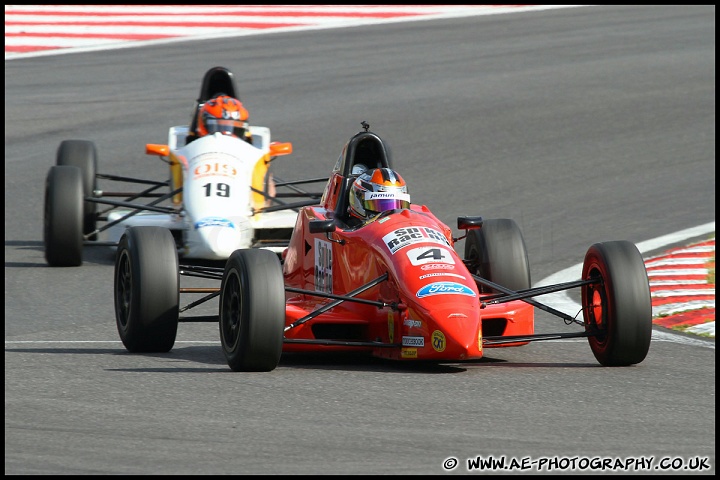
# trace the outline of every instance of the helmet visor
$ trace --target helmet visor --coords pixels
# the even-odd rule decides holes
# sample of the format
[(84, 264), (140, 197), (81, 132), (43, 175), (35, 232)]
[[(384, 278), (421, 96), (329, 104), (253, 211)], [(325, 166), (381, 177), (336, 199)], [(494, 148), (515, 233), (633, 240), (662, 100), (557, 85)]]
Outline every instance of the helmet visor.
[(223, 134), (235, 134), (237, 133), (235, 129), (242, 129), (243, 126), (242, 123), (235, 120), (226, 119), (206, 118), (205, 123), (205, 127), (209, 135), (219, 132)]
[(365, 192), (363, 206), (365, 210), (378, 213), (389, 210), (409, 208), (410, 204), (410, 197), (408, 193), (394, 192)]

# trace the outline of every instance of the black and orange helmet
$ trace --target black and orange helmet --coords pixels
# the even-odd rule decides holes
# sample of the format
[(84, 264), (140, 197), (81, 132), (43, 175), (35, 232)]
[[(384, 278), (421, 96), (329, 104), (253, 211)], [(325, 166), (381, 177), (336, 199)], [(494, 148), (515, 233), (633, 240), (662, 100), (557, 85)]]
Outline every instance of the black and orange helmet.
[(198, 113), (197, 129), (197, 133), (199, 137), (212, 134), (219, 132), (225, 135), (233, 135), (239, 138), (246, 140), (249, 134), (247, 121), (249, 117), (249, 113), (238, 99), (228, 96), (219, 96), (209, 100), (203, 105)]
[(410, 208), (410, 198), (407, 186), (403, 178), (396, 172), (389, 168), (380, 168), (367, 171), (359, 176), (352, 185), (349, 199), (350, 209), (350, 214), (361, 219), (365, 219), (369, 217), (388, 210)]

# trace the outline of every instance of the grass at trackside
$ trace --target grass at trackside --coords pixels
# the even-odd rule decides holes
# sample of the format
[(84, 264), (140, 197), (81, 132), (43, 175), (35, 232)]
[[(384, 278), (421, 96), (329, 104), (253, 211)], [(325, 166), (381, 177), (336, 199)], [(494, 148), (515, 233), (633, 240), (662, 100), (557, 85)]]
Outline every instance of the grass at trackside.
[[(714, 322), (715, 320), (714, 310), (707, 307), (704, 307), (700, 309), (690, 309), (685, 312), (695, 312), (702, 313), (702, 310), (708, 310), (707, 318), (701, 323), (692, 325), (684, 324), (675, 325), (669, 329), (685, 333), (687, 330), (698, 325), (702, 325), (703, 323)], [(715, 286), (715, 257), (706, 262), (706, 267), (708, 270), (707, 281), (708, 285)], [(701, 337), (712, 338), (716, 336), (706, 333), (687, 332)], [(654, 318), (663, 318), (669, 316), (671, 314), (663, 313)], [(715, 234), (708, 240), (715, 240)], [(672, 315), (680, 314), (684, 312), (674, 312)]]
[[(694, 326), (688, 325), (679, 325), (671, 327), (671, 331), (672, 330), (684, 333), (691, 333), (694, 335), (707, 338), (715, 338), (715, 336), (711, 334), (707, 333), (690, 332), (686, 331)], [(707, 321), (714, 321), (714, 317), (712, 317), (712, 318)]]
[[(707, 280), (709, 285), (715, 285), (715, 258), (713, 255), (713, 258), (706, 263), (708, 270), (708, 275)], [(712, 238), (709, 240), (713, 240), (715, 239), (715, 235), (713, 234)]]
[[(714, 334), (687, 331), (693, 327), (697, 327), (706, 323), (715, 321), (714, 308), (707, 307), (703, 307), (699, 309), (690, 309), (683, 312), (676, 312), (672, 313), (672, 316), (679, 315), (692, 312), (695, 319), (692, 324), (682, 324), (664, 327), (678, 332), (687, 333), (691, 333), (694, 335), (709, 338), (715, 338)], [(670, 314), (665, 313), (654, 317), (656, 319), (671, 316)], [(697, 322), (698, 316), (699, 314), (702, 321)], [(703, 316), (704, 310), (707, 311), (707, 315)]]
[[(709, 285), (715, 285), (715, 257), (711, 261), (707, 262), (708, 274), (707, 280)], [(710, 337), (714, 338), (714, 335), (704, 334), (699, 335), (705, 337)], [(708, 321), (715, 321), (715, 317), (713, 314), (712, 318), (709, 318)]]
[(709, 285), (715, 285), (715, 261), (714, 259), (710, 262), (708, 262), (708, 275), (707, 280)]
[[(706, 263), (706, 265), (708, 269), (708, 275), (707, 280), (709, 285), (715, 285), (715, 258), (713, 255), (713, 258)], [(713, 234), (712, 238), (708, 239), (710, 240), (714, 240), (715, 239), (715, 235)]]

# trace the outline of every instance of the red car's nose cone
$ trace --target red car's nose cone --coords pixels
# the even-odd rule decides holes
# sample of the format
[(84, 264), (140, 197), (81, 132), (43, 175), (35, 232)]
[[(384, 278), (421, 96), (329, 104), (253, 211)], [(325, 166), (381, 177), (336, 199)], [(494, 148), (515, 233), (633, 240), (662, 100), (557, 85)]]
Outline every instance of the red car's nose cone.
[[(404, 322), (407, 326), (419, 328), (422, 332), (424, 338), (422, 347), (417, 349), (417, 358), (439, 360), (448, 359), (461, 360), (482, 357), (482, 343), (480, 323), (480, 308), (476, 297), (468, 297), (457, 295), (447, 295), (450, 301), (432, 305), (432, 311), (423, 316), (421, 308), (412, 308), (409, 312), (409, 321)], [(415, 352), (408, 352), (405, 358), (410, 358), (409, 354)], [(413, 331), (409, 331), (407, 335), (412, 335)], [(417, 318), (411, 317), (425, 317), (425, 319)]]

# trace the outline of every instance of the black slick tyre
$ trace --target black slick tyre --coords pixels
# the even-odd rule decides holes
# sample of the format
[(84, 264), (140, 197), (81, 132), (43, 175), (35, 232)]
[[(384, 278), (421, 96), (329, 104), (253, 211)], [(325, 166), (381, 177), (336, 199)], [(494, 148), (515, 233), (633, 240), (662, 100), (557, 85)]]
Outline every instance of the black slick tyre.
[[(479, 229), (468, 230), (468, 234), (465, 240), (465, 250), (464, 255), (465, 261), (471, 273), (514, 291), (529, 289), (531, 284), (529, 263), (524, 239), (518, 226), (513, 219), (491, 219), (483, 221), (483, 226)], [(479, 285), (481, 293), (490, 293), (495, 291), (491, 288)]]
[(281, 265), (277, 255), (269, 250), (255, 249), (240, 249), (232, 253), (226, 264), (223, 275), (221, 288), (219, 318), (220, 336), (223, 352), (232, 371), (270, 371), (276, 368), (281, 357), (285, 319), (285, 300), (284, 283)]
[(82, 230), (83, 226), (83, 197), (82, 174), (79, 168), (71, 166), (52, 166), (46, 178), (44, 207), (43, 235), (46, 260), (50, 266), (59, 267), (80, 266), (82, 262), (83, 238)]
[(588, 331), (597, 334), (588, 338), (591, 349), (598, 362), (605, 366), (627, 366), (643, 362), (649, 350), (652, 332), (652, 301), (646, 269), (641, 255), (633, 243), (626, 241), (613, 241), (593, 244), (588, 250), (583, 263), (582, 279), (602, 280), (593, 284), (582, 287), (582, 303), (585, 326)]
[[(84, 197), (92, 197), (96, 189), (97, 157), (97, 151), (94, 143), (89, 141), (81, 140), (63, 140), (58, 148), (56, 156), (56, 165), (65, 165), (78, 167), (82, 173), (82, 181)], [(97, 204), (93, 202), (84, 201), (83, 216), (83, 234), (87, 235), (91, 233), (96, 229), (97, 217), (96, 210)], [(97, 239), (97, 235), (93, 235), (87, 238), (92, 241)]]
[(175, 242), (169, 230), (161, 227), (142, 226), (129, 228), (121, 237), (116, 255), (114, 275), (114, 297), (117, 329), (122, 342), (128, 351), (136, 353), (167, 352), (172, 349), (176, 337), (179, 319), (179, 269), (178, 256)]

